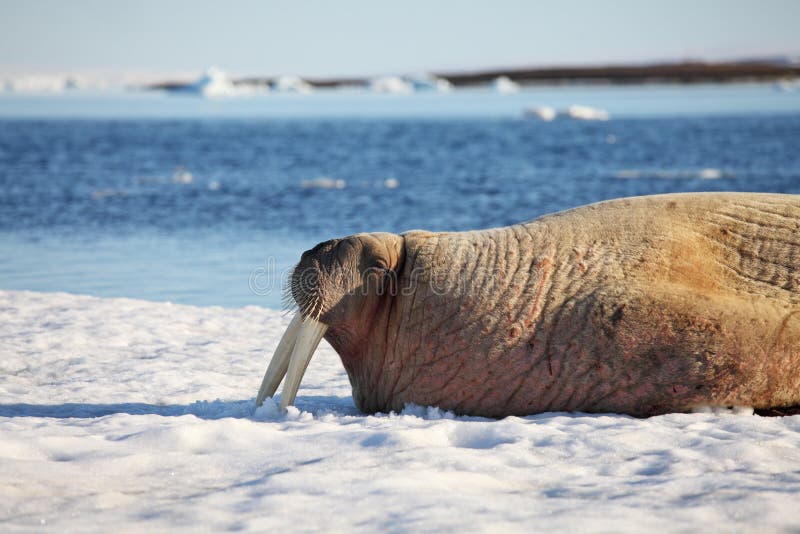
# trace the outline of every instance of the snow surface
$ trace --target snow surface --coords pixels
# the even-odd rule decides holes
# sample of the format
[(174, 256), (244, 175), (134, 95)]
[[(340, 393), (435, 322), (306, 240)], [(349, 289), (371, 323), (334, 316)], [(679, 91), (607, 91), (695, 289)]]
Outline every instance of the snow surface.
[(43, 525), (63, 531), (182, 531), (233, 530), (256, 531), (289, 527), (296, 530), (481, 531), (690, 531), (797, 530), (800, 526), (800, 416), (769, 418), (708, 413), (672, 415), (640, 420), (624, 416), (554, 413), (497, 420), (457, 417), (437, 409), (410, 406), (400, 414), (363, 416), (352, 405), (348, 381), (336, 354), (324, 342), (308, 369), (294, 408), (280, 416), (271, 400), (257, 411), (252, 403), (268, 360), (289, 319), (278, 312), (256, 307), (231, 309), (45, 293), (0, 291), (0, 521), (3, 531), (43, 531)]

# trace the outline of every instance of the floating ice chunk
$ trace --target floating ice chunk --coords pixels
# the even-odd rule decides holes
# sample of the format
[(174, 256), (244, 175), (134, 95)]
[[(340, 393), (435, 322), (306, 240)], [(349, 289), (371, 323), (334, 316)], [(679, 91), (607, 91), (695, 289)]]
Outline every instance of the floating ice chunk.
[(711, 168), (707, 168), (699, 171), (697, 176), (702, 179), (718, 179), (722, 177), (722, 173), (719, 169)]
[(385, 188), (390, 189), (395, 189), (399, 186), (399, 182), (397, 179), (393, 178), (389, 178), (385, 180), (384, 180), (383, 184)]
[(345, 180), (332, 178), (324, 176), (309, 180), (304, 180), (300, 183), (304, 189), (343, 189), (347, 186)]
[(220, 182), (215, 180), (208, 183), (208, 189), (212, 191), (217, 191), (221, 188), (221, 184)]
[(193, 175), (186, 169), (182, 167), (178, 167), (175, 171), (172, 176), (172, 182), (178, 184), (189, 184), (193, 182)]
[(406, 94), (411, 93), (415, 90), (413, 84), (397, 76), (385, 76), (372, 79), (369, 83), (369, 89), (374, 92), (383, 93), (387, 93)]
[(519, 91), (520, 85), (512, 80), (506, 76), (499, 76), (493, 80), (490, 84), (490, 88), (499, 93), (506, 94), (515, 93)]
[(571, 119), (580, 120), (594, 120), (605, 121), (609, 119), (610, 117), (609, 113), (605, 110), (582, 105), (573, 105), (568, 107), (564, 114)]
[(309, 83), (298, 76), (294, 75), (283, 75), (276, 78), (272, 81), (272, 89), (281, 92), (291, 92), (303, 94), (307, 94), (313, 92), (313, 86)]
[(783, 79), (775, 83), (775, 88), (781, 92), (792, 93), (800, 90), (800, 79), (787, 79)]
[(536, 107), (530, 107), (523, 110), (523, 116), (527, 118), (531, 118), (538, 119), (544, 121), (551, 121), (555, 119), (557, 115), (556, 110), (551, 107), (547, 106), (540, 106)]

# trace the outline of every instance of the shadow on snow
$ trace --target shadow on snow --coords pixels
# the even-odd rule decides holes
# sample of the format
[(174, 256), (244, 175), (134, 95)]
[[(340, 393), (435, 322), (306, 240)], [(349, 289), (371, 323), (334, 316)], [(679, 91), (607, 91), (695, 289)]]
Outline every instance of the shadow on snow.
[[(253, 418), (262, 419), (264, 414), (271, 419), (269, 400), (265, 401), (265, 407), (257, 410), (255, 404), (255, 399), (224, 401), (220, 400), (208, 401), (198, 401), (188, 404), (111, 403), (82, 403), (38, 404), (20, 403), (0, 404), (0, 417), (35, 417), (65, 419), (76, 418), (96, 418), (117, 414), (140, 415), (157, 415), (167, 417), (179, 417), (189, 415), (208, 420), (214, 420), (226, 418)], [(318, 396), (305, 396), (297, 399), (297, 409), (319, 415), (327, 414), (346, 415), (358, 415), (350, 397)], [(277, 410), (273, 403), (274, 417), (278, 417)], [(262, 409), (268, 412), (263, 414)]]

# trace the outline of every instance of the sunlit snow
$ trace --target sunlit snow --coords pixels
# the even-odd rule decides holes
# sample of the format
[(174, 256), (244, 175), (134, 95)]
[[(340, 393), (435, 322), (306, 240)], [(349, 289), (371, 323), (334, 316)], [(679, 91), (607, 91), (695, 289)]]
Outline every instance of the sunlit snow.
[(53, 528), (62, 531), (266, 530), (275, 528), (299, 530), (480, 531), (700, 531), (794, 530), (800, 527), (796, 506), (800, 491), (800, 416), (770, 418), (709, 413), (670, 415), (641, 420), (625, 416), (554, 413), (494, 420), (454, 416), (434, 408), (409, 406), (400, 414), (362, 415), (352, 405), (348, 381), (336, 354), (324, 342), (309, 367), (293, 408), (281, 415), (271, 399), (256, 411), (253, 400), (269, 357), (289, 319), (278, 312), (256, 307), (232, 309), (45, 293), (0, 291), (0, 518), (5, 530)]

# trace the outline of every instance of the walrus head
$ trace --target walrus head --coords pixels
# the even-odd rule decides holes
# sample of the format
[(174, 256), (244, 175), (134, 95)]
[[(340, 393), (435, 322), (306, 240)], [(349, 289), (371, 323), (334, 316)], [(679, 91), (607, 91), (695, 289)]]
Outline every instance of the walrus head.
[(256, 401), (259, 406), (267, 396), (273, 396), (282, 379), (286, 377), (280, 403), (281, 410), (293, 403), (304, 372), (319, 342), (329, 329), (339, 339), (356, 338), (369, 334), (370, 320), (383, 299), (392, 298), (397, 289), (397, 275), (404, 262), (403, 236), (387, 233), (369, 233), (324, 242), (305, 252), (292, 274), (287, 296), (288, 302), (296, 304), (298, 310), (277, 347), (263, 379)]

